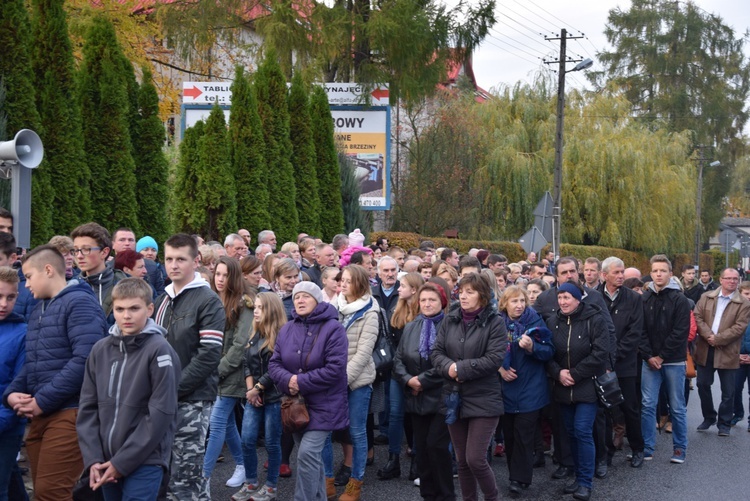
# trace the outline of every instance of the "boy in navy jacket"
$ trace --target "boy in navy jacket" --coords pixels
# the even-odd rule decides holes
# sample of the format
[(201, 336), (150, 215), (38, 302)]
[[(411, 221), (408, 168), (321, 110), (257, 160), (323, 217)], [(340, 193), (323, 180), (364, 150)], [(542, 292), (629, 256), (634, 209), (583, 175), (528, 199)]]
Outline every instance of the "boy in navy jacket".
[(180, 360), (165, 338), (166, 330), (159, 326), (150, 318), (153, 313), (152, 289), (143, 279), (129, 277), (119, 282), (112, 291), (113, 311), (116, 323), (109, 330), (110, 335), (95, 345), (88, 359), (80, 398), (77, 430), (85, 467), (89, 469), (90, 486), (94, 491), (101, 487), (105, 499), (127, 499), (156, 500), (164, 471), (168, 470), (175, 428), (177, 408), (177, 386), (180, 379)]

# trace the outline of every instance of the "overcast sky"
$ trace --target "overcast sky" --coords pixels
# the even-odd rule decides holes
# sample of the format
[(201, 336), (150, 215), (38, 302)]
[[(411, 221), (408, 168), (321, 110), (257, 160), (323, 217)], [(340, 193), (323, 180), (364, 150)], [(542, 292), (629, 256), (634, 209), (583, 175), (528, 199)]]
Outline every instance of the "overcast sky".
[[(568, 55), (575, 58), (592, 58), (595, 62), (594, 69), (602, 69), (596, 62), (596, 53), (608, 46), (603, 33), (610, 10), (619, 7), (624, 10), (630, 9), (631, 2), (626, 0), (497, 0), (496, 15), (497, 22), (491, 31), (490, 35), (475, 53), (473, 67), (479, 85), (488, 90), (497, 86), (512, 85), (519, 81), (531, 82), (534, 76), (544, 65), (540, 59), (556, 60), (559, 50), (559, 41), (546, 41), (543, 36), (558, 37), (561, 28), (567, 28), (569, 35), (578, 36), (585, 33), (585, 38), (568, 42)], [(748, 0), (694, 0), (693, 3), (708, 11), (720, 15), (726, 24), (732, 26), (739, 38), (750, 26), (750, 9)], [(580, 87), (587, 82), (584, 76), (576, 73), (568, 73), (565, 84), (569, 87)], [(750, 43), (745, 44), (745, 54), (750, 56)], [(450, 4), (455, 1), (445, 0)]]

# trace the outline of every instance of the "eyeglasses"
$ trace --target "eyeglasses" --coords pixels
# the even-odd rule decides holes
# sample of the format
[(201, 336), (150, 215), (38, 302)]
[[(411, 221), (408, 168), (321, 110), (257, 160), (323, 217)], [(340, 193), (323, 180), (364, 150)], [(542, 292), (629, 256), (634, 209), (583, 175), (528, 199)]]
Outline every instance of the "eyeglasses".
[(82, 248), (74, 248), (71, 253), (75, 256), (79, 253), (80, 253), (85, 256), (89, 255), (93, 250), (99, 250), (102, 248), (100, 247), (86, 247)]

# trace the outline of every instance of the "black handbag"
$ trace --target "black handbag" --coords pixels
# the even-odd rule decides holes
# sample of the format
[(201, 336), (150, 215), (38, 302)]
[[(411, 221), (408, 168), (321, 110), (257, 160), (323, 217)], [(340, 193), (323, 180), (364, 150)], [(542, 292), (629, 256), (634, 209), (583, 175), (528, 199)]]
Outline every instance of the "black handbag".
[(376, 381), (385, 381), (389, 379), (394, 360), (395, 350), (390, 338), (388, 331), (387, 318), (383, 313), (381, 308), (378, 314), (379, 321), (378, 336), (372, 354), (373, 361), (375, 365), (376, 377)]
[(601, 403), (607, 408), (611, 408), (620, 404), (625, 400), (620, 389), (616, 373), (613, 371), (611, 372), (606, 372), (602, 375), (593, 377), (597, 395)]

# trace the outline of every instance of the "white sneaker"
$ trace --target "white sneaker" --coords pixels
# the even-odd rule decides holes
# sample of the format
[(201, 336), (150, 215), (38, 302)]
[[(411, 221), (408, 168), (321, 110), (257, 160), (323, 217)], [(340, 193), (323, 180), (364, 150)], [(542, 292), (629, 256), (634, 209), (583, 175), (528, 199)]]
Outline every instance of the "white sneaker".
[(261, 489), (251, 496), (250, 501), (271, 501), (276, 499), (277, 489), (268, 487), (269, 486), (264, 485)]
[(231, 478), (226, 481), (226, 486), (231, 487), (238, 487), (242, 486), (245, 480), (245, 470), (244, 465), (237, 465)]
[(417, 479), (414, 479), (413, 483), (415, 486), (419, 486), (421, 485), (420, 480), (420, 478), (415, 478)]

